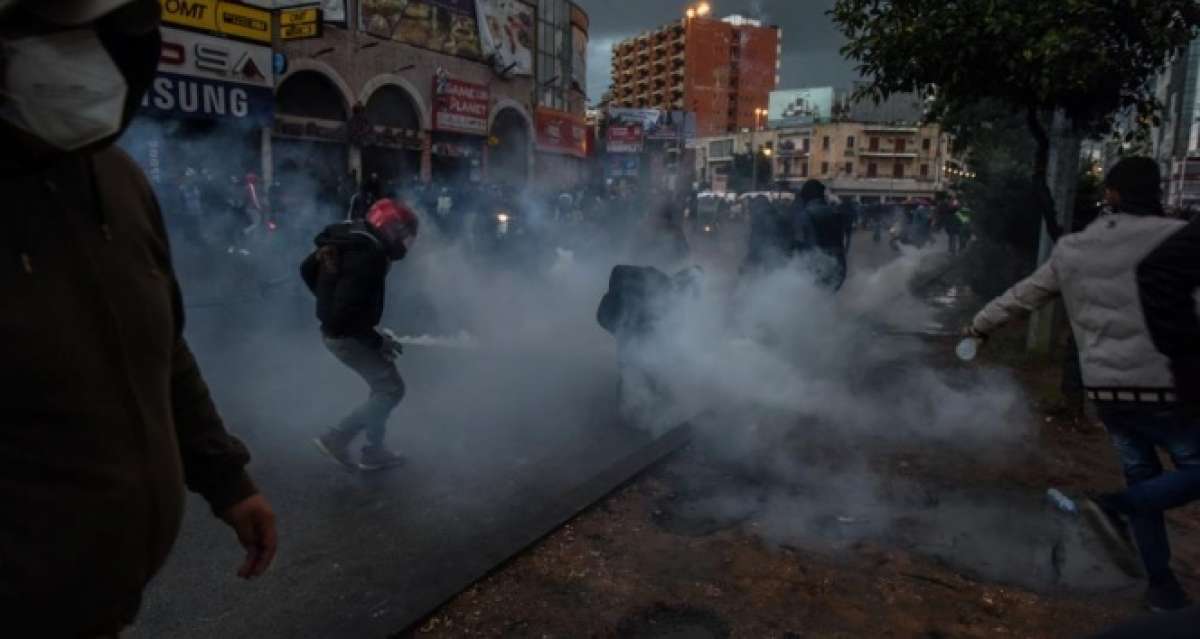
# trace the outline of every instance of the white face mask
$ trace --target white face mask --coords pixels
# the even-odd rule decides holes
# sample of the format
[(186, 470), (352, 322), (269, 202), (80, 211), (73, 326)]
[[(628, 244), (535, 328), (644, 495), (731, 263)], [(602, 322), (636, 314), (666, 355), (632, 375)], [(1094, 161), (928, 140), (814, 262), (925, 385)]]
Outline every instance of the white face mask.
[(0, 80), (0, 118), (61, 150), (72, 151), (116, 134), (121, 130), (128, 87), (124, 77), (92, 29), (78, 29), (1, 42), (4, 75)]

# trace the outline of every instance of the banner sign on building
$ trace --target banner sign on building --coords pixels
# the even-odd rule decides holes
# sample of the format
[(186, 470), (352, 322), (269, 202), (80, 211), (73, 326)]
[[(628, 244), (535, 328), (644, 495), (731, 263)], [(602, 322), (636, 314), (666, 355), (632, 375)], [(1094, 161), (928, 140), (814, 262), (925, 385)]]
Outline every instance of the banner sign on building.
[(157, 75), (142, 103), (142, 112), (154, 116), (230, 119), (268, 125), (272, 118), (274, 95), (272, 52), (270, 47), (168, 27), (161, 27), (162, 46)]
[(338, 23), (345, 24), (347, 19), (346, 14), (346, 0), (274, 0), (273, 6), (278, 9), (284, 9), (296, 7), (311, 7), (320, 9), (322, 16), (322, 21), (328, 23)]
[(587, 126), (584, 119), (568, 113), (545, 108), (538, 108), (535, 115), (536, 141), (539, 150), (569, 155), (580, 158), (586, 157), (587, 141)]
[(696, 137), (696, 121), (694, 113), (679, 111), (665, 111), (657, 109), (639, 109), (613, 108), (608, 110), (608, 121), (611, 130), (614, 125), (640, 124), (645, 140), (690, 140)]
[(632, 177), (637, 177), (640, 172), (640, 162), (641, 156), (637, 154), (611, 154), (607, 156), (606, 166), (607, 170), (607, 177), (611, 178)]
[(161, 27), (162, 46), (158, 70), (162, 72), (245, 84), (274, 89), (272, 52), (271, 48), (169, 27)]
[(234, 2), (222, 2), (218, 0), (159, 0), (162, 20), (165, 24), (203, 31), (223, 34), (227, 36), (267, 44), (272, 43), (272, 18), (271, 11)]
[(200, 77), (192, 77), (160, 72), (154, 79), (150, 89), (142, 101), (142, 112), (150, 115), (171, 117), (233, 120), (255, 125), (269, 125), (273, 119), (274, 93), (271, 89), (236, 83), (216, 81)]
[(452, 79), (440, 74), (435, 74), (433, 96), (433, 129), (482, 136), (488, 134), (488, 118), (490, 106), (490, 92), (487, 86)]
[(637, 122), (631, 123), (609, 123), (607, 131), (607, 153), (640, 153), (643, 149), (644, 132), (642, 124)]
[(360, 0), (359, 9), (360, 29), (376, 36), (450, 55), (475, 59), (483, 58), (476, 15), (476, 0)]
[(484, 56), (494, 56), (494, 64), (497, 70), (511, 76), (530, 76), (533, 72), (533, 56), (536, 28), (536, 8), (519, 0), (476, 0), (482, 51)]
[(771, 92), (769, 99), (767, 123), (772, 127), (805, 125), (828, 120), (831, 116), (835, 98), (835, 91), (831, 86), (814, 88), (787, 90)]
[(322, 36), (322, 17), (320, 8), (312, 6), (289, 9), (284, 9), (279, 12), (280, 34), (280, 40), (292, 40), (318, 38)]

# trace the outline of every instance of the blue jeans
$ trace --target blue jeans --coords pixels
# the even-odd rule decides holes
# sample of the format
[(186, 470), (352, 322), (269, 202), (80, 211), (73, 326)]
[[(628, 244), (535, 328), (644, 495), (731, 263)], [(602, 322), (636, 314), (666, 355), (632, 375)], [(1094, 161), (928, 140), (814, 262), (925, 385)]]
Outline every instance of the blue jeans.
[(324, 343), (331, 353), (356, 373), (368, 384), (370, 391), (367, 400), (350, 413), (334, 430), (347, 443), (360, 432), (365, 431), (368, 446), (379, 447), (383, 445), (386, 432), (386, 423), (391, 413), (404, 397), (405, 387), (395, 365), (384, 356), (380, 349), (374, 348), (357, 338), (338, 338), (324, 337)]
[[(1185, 505), (1200, 498), (1200, 425), (1186, 418), (1177, 409), (1164, 405), (1100, 405), (1100, 417), (1108, 430), (1121, 462), (1127, 485), (1126, 492), (1111, 496), (1111, 504), (1130, 518), (1133, 533), (1150, 582), (1173, 578), (1169, 565), (1171, 554), (1164, 519), (1164, 511)], [(1165, 473), (1156, 449), (1161, 448), (1169, 454), (1176, 470)]]

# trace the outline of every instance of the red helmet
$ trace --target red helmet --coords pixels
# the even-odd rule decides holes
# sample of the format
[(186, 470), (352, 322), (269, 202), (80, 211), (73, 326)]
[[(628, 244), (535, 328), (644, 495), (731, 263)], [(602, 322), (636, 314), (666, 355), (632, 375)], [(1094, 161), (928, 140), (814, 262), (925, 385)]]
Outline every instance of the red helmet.
[(411, 243), (417, 235), (419, 226), (418, 217), (404, 203), (385, 198), (376, 201), (366, 215), (366, 223), (374, 229), (384, 244), (390, 258), (397, 261), (404, 257)]

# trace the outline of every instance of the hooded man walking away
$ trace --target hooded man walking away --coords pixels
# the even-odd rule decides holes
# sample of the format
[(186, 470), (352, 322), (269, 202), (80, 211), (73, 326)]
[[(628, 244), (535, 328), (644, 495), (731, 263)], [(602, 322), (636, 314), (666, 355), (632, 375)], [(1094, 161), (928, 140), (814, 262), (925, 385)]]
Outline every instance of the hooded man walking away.
[(0, 611), (7, 637), (114, 637), (133, 621), (148, 583), (163, 565), (182, 525), (186, 487), (204, 496), (214, 514), (230, 526), (247, 552), (239, 576), (258, 577), (271, 564), (277, 545), (274, 513), (245, 470), (250, 454), (226, 429), (183, 333), (184, 309), (159, 205), (143, 173), (114, 143), (127, 127), (154, 75), (161, 51), (158, 3), (153, 0), (48, 1), (0, 2), (0, 96), (0, 192), (6, 229), (0, 241), (0, 296), (7, 304), (0, 318), (1, 380), (4, 416), (0, 427)]
[(851, 218), (830, 205), (826, 198), (826, 186), (818, 180), (810, 179), (802, 187), (793, 206), (792, 228), (795, 234), (794, 250), (797, 255), (807, 260), (807, 266), (813, 271), (819, 285), (832, 291), (838, 291), (844, 283), (847, 273), (847, 247), (851, 231)]
[[(1123, 467), (1128, 489), (1084, 502), (1084, 513), (1121, 567), (1136, 575), (1138, 552), (1149, 582), (1145, 602), (1154, 611), (1176, 610), (1189, 604), (1188, 597), (1168, 565), (1171, 556), (1163, 512), (1200, 499), (1200, 420), (1183, 409), (1184, 377), (1161, 348), (1174, 348), (1180, 335), (1196, 335), (1195, 283), (1185, 294), (1160, 274), (1178, 272), (1172, 267), (1190, 265), (1194, 278), (1196, 253), (1170, 251), (1185, 223), (1163, 217), (1158, 165), (1149, 158), (1126, 158), (1112, 168), (1105, 181), (1105, 198), (1114, 213), (1100, 217), (1083, 231), (1061, 238), (1048, 261), (1034, 273), (985, 307), (975, 318), (969, 332), (982, 339), (1003, 325), (1061, 296), (1076, 339), (1087, 397), (1095, 402)], [(1157, 455), (1160, 448), (1169, 454), (1177, 470), (1165, 473)], [(1161, 308), (1181, 315), (1164, 324)], [(1193, 360), (1178, 360), (1185, 367)]]
[[(348, 415), (340, 424), (314, 440), (318, 449), (343, 465), (368, 470), (378, 470), (399, 465), (404, 460), (385, 446), (386, 423), (392, 411), (403, 399), (405, 388), (394, 362), (401, 346), (377, 330), (384, 308), (386, 278), (392, 262), (403, 259), (418, 232), (418, 219), (409, 208), (390, 199), (376, 201), (362, 220), (344, 222), (329, 226), (314, 240), (318, 248), (301, 265), (301, 275), (316, 298), (316, 309), (325, 345), (334, 356), (360, 376), (370, 388), (368, 399)], [(350, 443), (363, 431), (367, 437), (357, 466), (348, 452)]]

